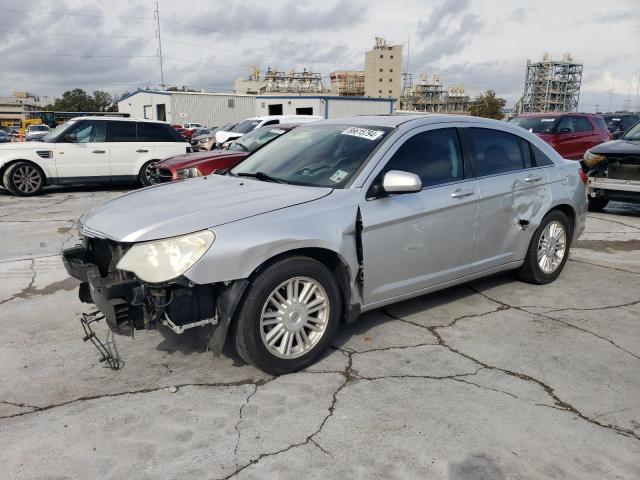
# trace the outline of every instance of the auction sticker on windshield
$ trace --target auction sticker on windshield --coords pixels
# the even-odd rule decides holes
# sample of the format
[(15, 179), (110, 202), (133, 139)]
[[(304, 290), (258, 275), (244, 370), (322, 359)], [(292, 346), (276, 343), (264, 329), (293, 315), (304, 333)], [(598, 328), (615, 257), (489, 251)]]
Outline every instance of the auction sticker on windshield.
[(271, 129), (270, 132), (273, 133), (280, 135), (281, 134), (285, 133), (285, 131), (281, 129)]
[(353, 136), (370, 140), (375, 140), (381, 136), (385, 133), (384, 131), (374, 130), (365, 128), (355, 127), (350, 127), (342, 132), (342, 134), (347, 135)]
[(335, 183), (340, 183), (348, 174), (348, 172), (341, 170), (337, 170), (330, 178), (329, 180)]

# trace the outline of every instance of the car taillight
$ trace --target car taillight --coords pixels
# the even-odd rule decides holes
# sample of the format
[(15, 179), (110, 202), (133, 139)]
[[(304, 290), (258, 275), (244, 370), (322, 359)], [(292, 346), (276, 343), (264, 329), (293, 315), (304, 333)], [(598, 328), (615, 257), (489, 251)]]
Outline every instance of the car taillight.
[(588, 179), (587, 175), (582, 168), (579, 168), (579, 174), (581, 179), (586, 186)]

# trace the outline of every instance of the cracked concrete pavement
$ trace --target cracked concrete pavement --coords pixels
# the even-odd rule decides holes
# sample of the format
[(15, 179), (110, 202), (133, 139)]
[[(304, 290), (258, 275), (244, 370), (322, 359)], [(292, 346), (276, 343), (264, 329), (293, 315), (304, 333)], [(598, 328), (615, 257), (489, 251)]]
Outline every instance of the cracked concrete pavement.
[[(356, 324), (342, 327), (326, 355), (305, 372), (274, 378), (243, 364), (231, 349), (217, 359), (208, 351), (201, 331), (178, 336), (164, 329), (137, 333), (134, 339), (116, 338), (125, 367), (115, 372), (102, 367), (92, 346), (81, 341), (80, 313), (88, 309), (77, 300), (76, 282), (67, 277), (58, 256), (62, 248), (75, 243), (73, 224), (84, 210), (121, 194), (122, 190), (67, 189), (55, 189), (40, 197), (23, 199), (0, 193), (0, 305), (2, 381), (0, 385), (0, 461), (6, 478), (261, 478), (424, 478), (461, 479), (552, 478), (567, 479), (640, 478), (640, 207), (613, 203), (604, 213), (590, 214), (586, 231), (577, 244), (561, 277), (549, 286), (531, 286), (502, 275), (386, 307), (363, 316)], [(105, 325), (97, 326), (100, 336), (106, 336)]]

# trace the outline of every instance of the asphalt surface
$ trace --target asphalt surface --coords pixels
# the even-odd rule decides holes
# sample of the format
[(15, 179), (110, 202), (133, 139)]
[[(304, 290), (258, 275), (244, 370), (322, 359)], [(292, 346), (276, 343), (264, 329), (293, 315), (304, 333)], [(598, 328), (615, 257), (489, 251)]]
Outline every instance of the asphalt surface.
[[(63, 247), (75, 244), (74, 221), (88, 208), (121, 194), (124, 190), (57, 189), (37, 198), (14, 198), (0, 190), (0, 461), (3, 479), (54, 478), (261, 478), (318, 478), (539, 479), (638, 479), (640, 470), (640, 206), (614, 204), (603, 213), (593, 214), (560, 279), (548, 286), (532, 286), (503, 275), (398, 304), (364, 315), (355, 325), (342, 328), (326, 356), (306, 372), (273, 378), (243, 364), (230, 350), (218, 358), (207, 352), (201, 333), (190, 331), (180, 337), (165, 329), (137, 333), (134, 339), (118, 337), (115, 343), (126, 366), (117, 372), (104, 368), (92, 346), (81, 341), (80, 313), (89, 309), (77, 300), (77, 282), (67, 277), (58, 255)], [(98, 325), (98, 334), (106, 336), (106, 326)]]

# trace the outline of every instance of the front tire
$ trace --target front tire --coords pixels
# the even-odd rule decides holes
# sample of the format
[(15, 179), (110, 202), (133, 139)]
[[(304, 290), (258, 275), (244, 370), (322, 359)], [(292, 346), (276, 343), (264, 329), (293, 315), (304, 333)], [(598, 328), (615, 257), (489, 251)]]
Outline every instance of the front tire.
[(270, 374), (277, 375), (295, 372), (312, 364), (329, 345), (341, 318), (341, 296), (333, 275), (322, 263), (307, 257), (289, 257), (270, 265), (253, 280), (239, 309), (234, 331), (236, 349), (243, 360)]
[(568, 258), (572, 231), (570, 223), (565, 214), (557, 210), (548, 213), (543, 219), (539, 227), (534, 234), (529, 246), (523, 265), (517, 271), (519, 278), (527, 283), (540, 284), (546, 284), (555, 280), (563, 269)]
[(36, 165), (30, 162), (22, 161), (9, 166), (6, 170), (3, 176), (3, 185), (15, 196), (32, 196), (40, 194), (46, 182), (46, 178), (43, 171)]

